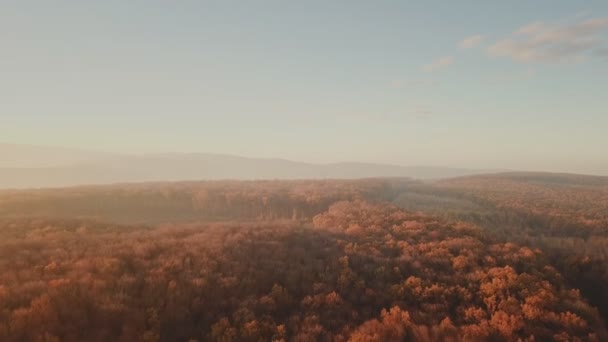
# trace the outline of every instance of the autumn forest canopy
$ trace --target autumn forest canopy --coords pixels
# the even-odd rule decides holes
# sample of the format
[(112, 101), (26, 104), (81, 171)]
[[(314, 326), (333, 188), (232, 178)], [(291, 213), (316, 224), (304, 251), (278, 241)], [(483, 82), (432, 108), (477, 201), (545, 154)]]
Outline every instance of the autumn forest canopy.
[(465, 1), (323, 0), (287, 1), (53, 0), (0, 0), (0, 342), (608, 342), (608, 0)]
[(562, 174), (528, 173), (501, 173), (425, 182), (398, 178), (347, 180), (222, 181), (126, 184), (53, 189), (0, 191), (0, 341), (453, 341), (608, 341), (608, 178)]

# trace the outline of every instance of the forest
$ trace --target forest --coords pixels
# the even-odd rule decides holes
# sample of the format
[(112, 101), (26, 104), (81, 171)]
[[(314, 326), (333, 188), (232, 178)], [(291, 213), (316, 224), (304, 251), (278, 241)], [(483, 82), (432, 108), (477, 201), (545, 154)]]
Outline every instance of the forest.
[(608, 341), (608, 178), (547, 173), (504, 173), (425, 182), (398, 178), (349, 180), (227, 181), (124, 184), (53, 189), (0, 191), (0, 341), (462, 341)]

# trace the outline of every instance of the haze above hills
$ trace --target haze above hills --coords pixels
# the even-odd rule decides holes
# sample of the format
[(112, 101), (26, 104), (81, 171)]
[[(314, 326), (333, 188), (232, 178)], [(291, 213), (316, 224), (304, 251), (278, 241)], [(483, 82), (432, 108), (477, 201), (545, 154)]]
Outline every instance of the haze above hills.
[(435, 179), (494, 172), (500, 170), (486, 170), (442, 167), (410, 166), (353, 162), (346, 162), (323, 164), (306, 163), (280, 159), (251, 158), (228, 155), (200, 153), (193, 154), (173, 153), (164, 153), (140, 155), (117, 154), (66, 148), (11, 144), (0, 144), (0, 188), (20, 188), (57, 187), (90, 184), (104, 184), (128, 182), (231, 179), (312, 179), (327, 178), (344, 179), (374, 177), (408, 177), (420, 179)]

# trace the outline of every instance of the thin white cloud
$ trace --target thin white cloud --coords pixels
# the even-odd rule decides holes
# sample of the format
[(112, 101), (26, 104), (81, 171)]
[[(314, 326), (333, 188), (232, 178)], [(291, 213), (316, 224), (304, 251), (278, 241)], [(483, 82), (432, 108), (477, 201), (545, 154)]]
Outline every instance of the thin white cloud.
[(484, 39), (484, 35), (473, 35), (475, 36), (471, 36), (464, 39), (459, 43), (459, 47), (462, 49), (468, 49), (473, 48), (481, 44)]
[(587, 10), (583, 10), (583, 11), (578, 12), (575, 16), (576, 19), (587, 17), (591, 15), (592, 13), (592, 12)]
[(415, 86), (434, 86), (438, 84), (438, 82), (432, 79), (421, 79), (419, 80), (412, 80), (410, 83), (410, 85)]
[(402, 89), (408, 87), (419, 87), (432, 86), (437, 84), (437, 82), (433, 80), (429, 79), (408, 80), (400, 79), (395, 79), (390, 82), (389, 81), (389, 86), (394, 89)]
[(403, 88), (404, 84), (404, 81), (399, 79), (394, 79), (396, 80), (391, 81), (391, 87), (396, 89), (400, 89)]
[(608, 47), (603, 47), (595, 50), (594, 53), (598, 56), (608, 59)]
[(452, 64), (453, 64), (453, 57), (451, 56), (445, 56), (436, 60), (431, 63), (424, 65), (421, 69), (426, 72), (430, 72), (445, 68), (446, 67)]
[(511, 81), (521, 81), (533, 78), (536, 76), (536, 70), (534, 69), (528, 69), (523, 71), (515, 72), (503, 73), (496, 76), (495, 80), (500, 82)]
[(573, 24), (565, 25), (550, 25), (543, 22), (535, 22), (522, 27), (517, 30), (508, 37), (498, 41), (487, 49), (488, 53), (493, 56), (510, 58), (515, 61), (522, 63), (552, 63), (579, 62), (585, 59), (589, 51), (601, 48), (606, 44), (600, 33), (608, 29), (608, 17), (587, 19)]
[(432, 112), (427, 106), (421, 105), (419, 105), (414, 108), (414, 117), (417, 119), (425, 119), (431, 117), (433, 113)]

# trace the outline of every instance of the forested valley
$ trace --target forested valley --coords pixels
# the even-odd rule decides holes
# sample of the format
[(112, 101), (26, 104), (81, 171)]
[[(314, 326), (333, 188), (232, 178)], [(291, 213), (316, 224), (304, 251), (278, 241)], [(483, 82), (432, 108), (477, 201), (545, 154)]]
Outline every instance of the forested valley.
[(125, 184), (54, 189), (0, 191), (0, 341), (464, 341), (608, 341), (608, 177), (532, 173), (505, 173), (425, 182), (406, 179), (267, 181), (228, 181)]

